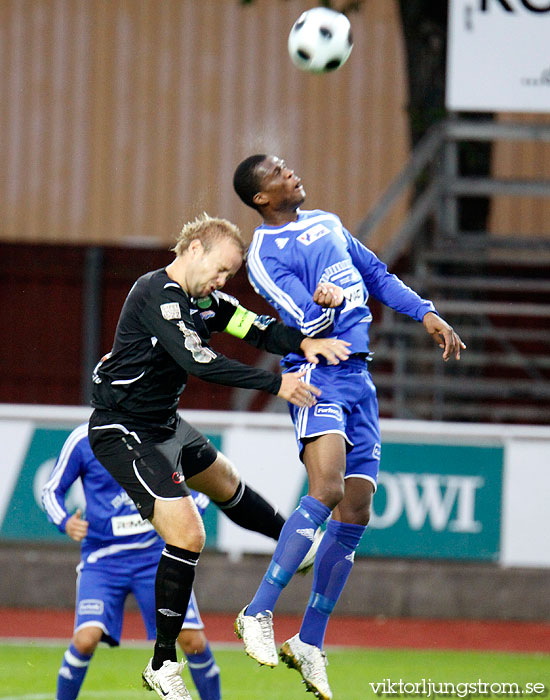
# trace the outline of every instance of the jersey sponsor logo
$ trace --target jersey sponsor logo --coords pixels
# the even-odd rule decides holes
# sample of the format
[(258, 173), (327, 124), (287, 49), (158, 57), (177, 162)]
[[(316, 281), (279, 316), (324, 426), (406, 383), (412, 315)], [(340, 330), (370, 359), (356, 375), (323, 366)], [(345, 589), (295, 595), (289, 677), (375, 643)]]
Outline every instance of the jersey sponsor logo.
[(374, 459), (380, 460), (381, 456), (381, 445), (378, 443), (376, 443), (373, 448), (372, 455)]
[(84, 599), (80, 601), (78, 608), (78, 615), (99, 615), (103, 614), (104, 610), (104, 602), (99, 599)]
[[(319, 283), (331, 281), (335, 282), (335, 278), (336, 279), (340, 279), (342, 273), (346, 273), (351, 270), (353, 271), (353, 266), (349, 260), (341, 260), (326, 268), (321, 277)], [(342, 280), (340, 280), (340, 284), (343, 284)], [(334, 279), (331, 279), (334, 275)]]
[(342, 312), (345, 312), (351, 309), (361, 305), (364, 303), (364, 295), (363, 282), (359, 282), (346, 288), (343, 291), (346, 302), (345, 307)]
[(208, 363), (217, 357), (216, 353), (209, 348), (203, 345), (200, 337), (197, 332), (189, 329), (183, 321), (179, 321), (177, 325), (179, 329), (183, 334), (185, 338), (184, 344), (186, 349), (191, 353), (195, 362), (200, 363)]
[(337, 404), (329, 403), (318, 403), (314, 409), (314, 416), (325, 418), (325, 417), (334, 419), (340, 421), (342, 420), (342, 411), (341, 407)]
[(120, 516), (112, 516), (111, 521), (113, 536), (120, 537), (148, 532), (154, 529), (150, 522), (142, 519), (138, 513)]
[(302, 529), (298, 529), (297, 528), (296, 533), (303, 536), (309, 540), (313, 542), (314, 538), (315, 530), (312, 528), (304, 528)]
[(289, 240), (288, 238), (281, 238), (279, 237), (275, 239), (275, 242), (279, 249), (281, 250), (285, 247)]
[(331, 233), (330, 229), (321, 224), (316, 224), (318, 225), (313, 226), (300, 234), (297, 238), (297, 240), (304, 245), (308, 246), (310, 245), (320, 238), (326, 235)]
[(181, 319), (181, 311), (179, 303), (175, 302), (171, 302), (169, 303), (165, 303), (160, 305), (161, 314), (165, 320), (170, 320)]

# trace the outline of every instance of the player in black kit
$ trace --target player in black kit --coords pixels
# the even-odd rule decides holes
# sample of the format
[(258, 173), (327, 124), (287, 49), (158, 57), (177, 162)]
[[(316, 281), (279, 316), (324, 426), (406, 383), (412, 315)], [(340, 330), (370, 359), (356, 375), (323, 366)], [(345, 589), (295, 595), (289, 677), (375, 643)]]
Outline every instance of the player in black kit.
[(148, 518), (166, 543), (157, 571), (155, 592), (157, 635), (153, 657), (143, 673), (144, 684), (166, 700), (191, 700), (181, 677), (182, 664), (178, 664), (175, 644), (187, 608), (196, 565), (204, 543), (204, 526), (188, 490), (192, 488), (207, 494), (235, 523), (277, 539), (283, 520), (261, 496), (242, 483), (234, 466), (198, 431), (178, 416), (177, 407), (189, 373), (208, 381), (238, 387), (265, 390), (299, 406), (312, 406), (319, 389), (302, 381), (303, 371), (281, 375), (246, 365), (215, 352), (208, 343), (213, 332), (225, 331), (272, 353), (302, 352), (307, 362), (317, 363), (317, 354), (333, 365), (348, 357), (347, 343), (334, 339), (311, 339), (267, 316), (259, 316), (241, 307), (236, 299), (218, 291), (240, 268), (245, 250), (238, 228), (228, 221), (202, 216), (184, 226), (174, 249), (176, 257), (166, 268), (150, 272), (138, 279), (126, 299), (118, 322), (112, 351), (102, 359), (94, 371), (93, 410), (89, 426), (89, 439), (95, 455), (133, 499), (143, 518)]

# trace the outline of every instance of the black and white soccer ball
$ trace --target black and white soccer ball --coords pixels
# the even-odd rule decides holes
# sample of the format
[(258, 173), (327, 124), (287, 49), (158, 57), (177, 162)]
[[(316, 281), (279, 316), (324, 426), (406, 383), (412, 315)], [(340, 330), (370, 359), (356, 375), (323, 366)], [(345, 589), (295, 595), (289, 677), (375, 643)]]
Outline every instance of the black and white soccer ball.
[(301, 70), (316, 73), (323, 73), (336, 70), (346, 62), (352, 50), (353, 42), (351, 27), (349, 20), (344, 14), (325, 7), (315, 7), (303, 13), (294, 24), (289, 34), (288, 43), (288, 49), (292, 62)]

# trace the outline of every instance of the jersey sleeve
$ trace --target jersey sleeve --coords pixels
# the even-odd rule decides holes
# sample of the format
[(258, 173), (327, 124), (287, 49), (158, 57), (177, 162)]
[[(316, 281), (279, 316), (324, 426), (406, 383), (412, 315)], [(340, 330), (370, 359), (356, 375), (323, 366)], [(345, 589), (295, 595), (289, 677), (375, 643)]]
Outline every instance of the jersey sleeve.
[(42, 489), (42, 502), (48, 519), (58, 528), (60, 532), (65, 533), (66, 522), (70, 516), (66, 508), (65, 499), (67, 492), (74, 482), (82, 476), (83, 462), (83, 455), (81, 443), (86, 434), (81, 428), (77, 428), (68, 438), (64, 444), (49, 479)]
[(331, 332), (340, 312), (340, 308), (324, 308), (314, 302), (312, 295), (299, 278), (285, 263), (270, 256), (261, 257), (257, 254), (248, 257), (247, 264), (249, 280), (256, 291), (283, 314), (286, 319), (290, 318), (292, 322), (304, 336), (325, 336)]
[(300, 346), (305, 336), (297, 329), (288, 326), (267, 315), (259, 315), (242, 306), (235, 300), (236, 304), (232, 309), (231, 314), (226, 317), (227, 323), (223, 329), (227, 333), (244, 340), (251, 345), (255, 347), (276, 355), (285, 355), (289, 353), (301, 353)]
[(431, 311), (437, 313), (432, 302), (421, 297), (394, 274), (389, 273), (385, 264), (371, 251), (345, 229), (343, 229), (348, 243), (348, 247), (353, 263), (362, 276), (369, 293), (390, 308), (407, 315), (418, 321), (422, 321), (425, 314)]
[(200, 313), (198, 309), (190, 308), (186, 295), (176, 286), (164, 287), (161, 293), (150, 300), (144, 310), (143, 322), (152, 335), (185, 371), (206, 381), (237, 387), (263, 390), (277, 395), (281, 382), (280, 375), (244, 364), (216, 352), (203, 340), (197, 331), (193, 316)]

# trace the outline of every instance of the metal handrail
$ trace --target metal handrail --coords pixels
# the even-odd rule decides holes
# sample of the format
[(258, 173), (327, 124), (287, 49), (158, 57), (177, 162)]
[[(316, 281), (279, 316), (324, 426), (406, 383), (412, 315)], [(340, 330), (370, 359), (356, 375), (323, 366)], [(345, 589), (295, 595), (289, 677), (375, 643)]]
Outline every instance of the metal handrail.
[[(404, 193), (415, 185), (419, 176), (431, 165), (434, 174), (424, 192), (416, 197), (401, 227), (389, 240), (380, 253), (385, 262), (390, 266), (402, 255), (430, 218), (435, 218), (438, 228), (451, 228), (445, 233), (456, 234), (456, 201), (459, 196), (487, 196), (500, 194), (550, 197), (550, 180), (527, 180), (460, 177), (457, 171), (456, 141), (528, 140), (550, 142), (550, 124), (500, 123), (492, 121), (476, 122), (449, 118), (432, 126), (418, 143), (407, 162), (371, 211), (359, 224), (355, 235), (367, 246), (374, 231), (390, 212)], [(442, 223), (441, 215), (446, 204), (448, 220)], [(443, 154), (443, 164), (438, 162)]]
[(424, 171), (428, 164), (433, 163), (443, 144), (445, 129), (445, 122), (439, 122), (431, 127), (417, 144), (406, 164), (390, 185), (374, 207), (359, 225), (356, 232), (357, 238), (366, 243), (374, 230), (389, 213), (402, 194), (415, 183), (418, 176)]

